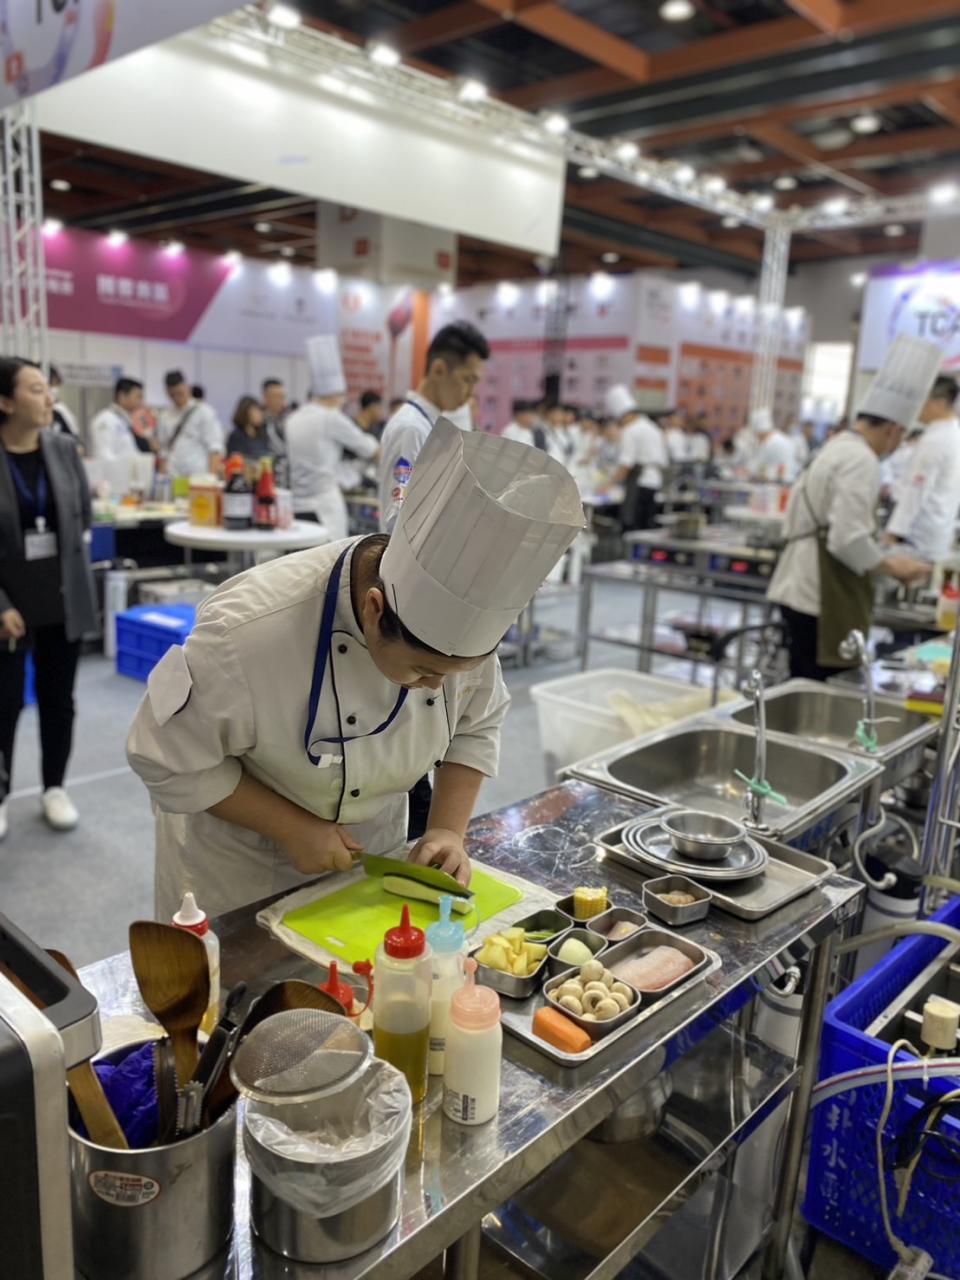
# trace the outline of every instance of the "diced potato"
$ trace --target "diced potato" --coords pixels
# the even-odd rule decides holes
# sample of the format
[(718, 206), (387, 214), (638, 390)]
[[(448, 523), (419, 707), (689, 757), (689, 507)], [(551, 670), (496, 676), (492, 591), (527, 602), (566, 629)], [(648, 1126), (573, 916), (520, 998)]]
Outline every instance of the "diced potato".
[(523, 954), (518, 955), (511, 955), (510, 960), (511, 971), (515, 976), (527, 977), (528, 967), (527, 957)]
[(488, 941), (483, 948), (480, 954), (480, 961), (488, 966), (504, 972), (512, 972), (508, 950), (504, 946)]
[(543, 944), (533, 943), (528, 942), (526, 945), (526, 951), (528, 956), (535, 965), (544, 959), (547, 953), (547, 946)]
[(503, 935), (513, 952), (517, 954), (521, 953), (523, 949), (525, 939), (524, 934), (524, 930), (520, 928), (511, 928), (503, 931)]

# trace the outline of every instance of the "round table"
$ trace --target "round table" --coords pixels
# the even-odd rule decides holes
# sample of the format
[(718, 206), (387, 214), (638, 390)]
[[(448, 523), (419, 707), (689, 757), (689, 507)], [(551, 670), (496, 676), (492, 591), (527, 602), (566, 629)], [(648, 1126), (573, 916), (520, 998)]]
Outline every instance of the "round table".
[(253, 566), (257, 552), (288, 552), (323, 545), (331, 540), (327, 528), (314, 522), (295, 521), (289, 529), (262, 530), (254, 529), (235, 531), (216, 527), (194, 526), (184, 519), (167, 525), (164, 530), (164, 537), (168, 542), (186, 549), (188, 564), (195, 550), (226, 552), (231, 562), (237, 562), (241, 570)]

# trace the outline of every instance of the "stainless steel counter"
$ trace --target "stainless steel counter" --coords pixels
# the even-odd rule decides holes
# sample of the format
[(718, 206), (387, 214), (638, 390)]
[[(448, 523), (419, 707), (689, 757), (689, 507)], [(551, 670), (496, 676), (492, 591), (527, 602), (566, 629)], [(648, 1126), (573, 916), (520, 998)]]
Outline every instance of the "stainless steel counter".
[[(830, 938), (858, 909), (859, 886), (839, 876), (756, 925), (714, 913), (684, 934), (720, 952), (724, 965), (715, 975), (618, 1043), (588, 1067), (566, 1070), (505, 1035), (501, 1110), (495, 1121), (477, 1128), (463, 1128), (443, 1118), (437, 1081), (419, 1111), (407, 1161), (401, 1220), (384, 1244), (351, 1262), (321, 1268), (292, 1264), (269, 1253), (251, 1237), (248, 1219), (248, 1171), (242, 1158), (238, 1167), (235, 1236), (231, 1254), (190, 1280), (274, 1280), (355, 1280), (375, 1274), (405, 1280), (447, 1248), (448, 1275), (471, 1277), (480, 1220), (551, 1166), (630, 1095), (672, 1063), (687, 1056), (764, 984), (815, 948), (823, 961)], [(570, 782), (472, 823), (469, 842), (473, 856), (490, 866), (519, 874), (562, 895), (578, 884), (607, 884), (612, 902), (642, 908), (641, 883), (630, 871), (605, 860), (590, 839), (612, 825), (644, 811), (646, 807), (580, 782)], [(254, 917), (262, 902), (214, 922), (221, 939), (223, 981), (226, 987), (243, 978), (257, 987), (279, 977), (317, 975), (317, 969), (286, 950), (256, 926)], [(126, 954), (86, 967), (80, 977), (99, 999), (103, 1018), (143, 1011)], [(781, 1059), (763, 1089), (758, 1086), (734, 1129), (747, 1131), (751, 1116), (759, 1122), (797, 1086), (799, 1074), (791, 1062)], [(616, 1249), (607, 1267), (589, 1274), (612, 1275), (626, 1264), (669, 1214), (661, 1204)], [(706, 1155), (677, 1191), (682, 1202), (715, 1165)], [(717, 1150), (736, 1139), (736, 1133), (718, 1133)]]

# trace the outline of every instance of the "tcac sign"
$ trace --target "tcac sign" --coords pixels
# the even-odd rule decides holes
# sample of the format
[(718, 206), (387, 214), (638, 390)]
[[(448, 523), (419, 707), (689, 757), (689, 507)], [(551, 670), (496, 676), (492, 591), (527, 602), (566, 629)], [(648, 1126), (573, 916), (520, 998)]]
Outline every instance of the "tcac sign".
[(866, 290), (862, 321), (858, 365), (861, 370), (870, 371), (878, 368), (888, 347), (897, 334), (905, 333), (938, 343), (944, 350), (943, 368), (960, 369), (960, 262), (922, 264), (914, 267), (884, 268), (872, 275)]

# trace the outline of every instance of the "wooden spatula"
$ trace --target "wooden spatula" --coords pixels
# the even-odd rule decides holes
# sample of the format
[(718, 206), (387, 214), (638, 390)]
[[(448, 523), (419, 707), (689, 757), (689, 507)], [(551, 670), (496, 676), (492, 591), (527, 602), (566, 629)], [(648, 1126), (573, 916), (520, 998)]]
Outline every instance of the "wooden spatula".
[(147, 1007), (170, 1037), (173, 1047), (179, 1084), (183, 1085), (191, 1078), (198, 1062), (197, 1033), (209, 1003), (210, 983), (206, 948), (198, 936), (173, 926), (151, 921), (135, 921), (130, 925), (129, 938), (132, 964), (141, 994)]
[[(128, 1144), (125, 1135), (106, 1096), (92, 1063), (88, 1061), (67, 1070), (68, 1086), (92, 1141), (100, 1146), (115, 1149), (128, 1149)], [(79, 980), (73, 964), (62, 952), (51, 949), (47, 952), (60, 966), (74, 978)]]

